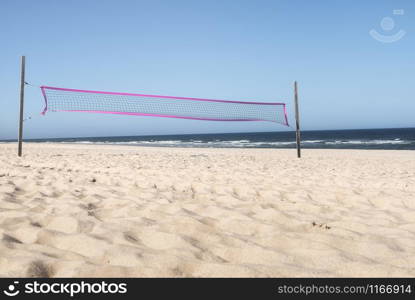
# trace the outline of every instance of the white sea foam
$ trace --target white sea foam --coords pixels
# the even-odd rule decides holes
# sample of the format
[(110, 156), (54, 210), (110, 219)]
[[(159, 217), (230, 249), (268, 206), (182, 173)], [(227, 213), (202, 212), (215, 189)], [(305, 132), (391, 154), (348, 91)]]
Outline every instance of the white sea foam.
[[(233, 140), (223, 140), (217, 139), (205, 141), (201, 139), (187, 140), (174, 139), (168, 140), (135, 140), (125, 141), (113, 139), (114, 140), (106, 140), (103, 137), (102, 140), (95, 139), (91, 140), (76, 140), (72, 139), (59, 141), (59, 143), (72, 144), (127, 145), (165, 147), (193, 147), (242, 148), (281, 148), (294, 147), (296, 143), (294, 139), (289, 141), (261, 141), (255, 140), (251, 141), (247, 139)], [(374, 147), (388, 149), (388, 145), (415, 145), (415, 141), (411, 140), (403, 140), (399, 138), (393, 139), (336, 139), (332, 140), (314, 139), (306, 139), (301, 142), (305, 147), (318, 148), (345, 148), (349, 147), (358, 148), (365, 148)], [(53, 140), (46, 140), (42, 143), (57, 143)]]
[(358, 144), (373, 145), (392, 144), (409, 144), (412, 142), (398, 139), (393, 139), (395, 140), (346, 140), (348, 141), (342, 140), (338, 140), (325, 142), (325, 144), (330, 145), (353, 144), (360, 145)]

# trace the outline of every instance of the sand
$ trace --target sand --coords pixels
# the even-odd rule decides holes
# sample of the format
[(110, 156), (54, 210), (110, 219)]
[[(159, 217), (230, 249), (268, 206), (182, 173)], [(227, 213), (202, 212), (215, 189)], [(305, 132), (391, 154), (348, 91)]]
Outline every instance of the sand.
[(366, 276), (385, 277), (415, 276), (415, 151), (304, 150), (302, 159), (295, 158), (295, 150), (261, 149), (233, 149), (157, 148), (93, 145), (33, 144), (26, 143), (23, 158), (16, 157), (16, 144), (0, 144), (0, 276), (61, 277), (318, 277)]

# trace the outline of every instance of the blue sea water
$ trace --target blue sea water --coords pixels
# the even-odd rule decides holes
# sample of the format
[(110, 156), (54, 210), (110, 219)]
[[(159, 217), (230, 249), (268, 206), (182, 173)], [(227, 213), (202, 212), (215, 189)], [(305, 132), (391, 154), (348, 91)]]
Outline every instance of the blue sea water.
[[(105, 144), (126, 145), (149, 146), (172, 147), (190, 147), (239, 148), (295, 148), (295, 132), (292, 131), (288, 132), (235, 133), (215, 134), (202, 134), (180, 135), (136, 136), (98, 137), (62, 138), (25, 140), (28, 142), (52, 142), (90, 144)], [(415, 128), (399, 128), (395, 129), (376, 129), (342, 130), (306, 131), (302, 131), (302, 148), (356, 149), (386, 149), (415, 150)]]

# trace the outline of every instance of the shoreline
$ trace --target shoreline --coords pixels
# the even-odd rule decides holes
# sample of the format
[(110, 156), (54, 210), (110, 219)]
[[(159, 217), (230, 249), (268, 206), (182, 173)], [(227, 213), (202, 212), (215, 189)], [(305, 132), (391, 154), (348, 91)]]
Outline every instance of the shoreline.
[[(194, 146), (190, 146), (186, 147), (182, 146), (164, 146), (144, 145), (124, 144), (120, 143), (118, 144), (114, 143), (84, 142), (86, 143), (80, 142), (23, 142), (23, 148), (25, 144), (26, 145), (45, 145), (54, 147), (61, 146), (76, 146), (107, 147), (131, 147), (132, 149), (143, 148), (162, 149), (166, 148), (171, 149), (207, 149), (228, 150), (232, 149), (241, 150), (258, 150), (281, 151), (296, 151), (295, 147), (274, 148), (272, 147), (240, 147), (236, 146), (228, 147), (200, 146), (201, 147)], [(395, 151), (400, 152), (406, 152), (413, 153), (415, 149), (380, 149), (358, 148), (312, 148), (302, 147), (301, 150), (304, 151), (340, 151), (368, 151), (372, 152), (383, 151), (391, 152)], [(17, 142), (1, 142), (0, 140), (0, 145), (6, 145), (10, 146), (14, 145), (17, 150)]]

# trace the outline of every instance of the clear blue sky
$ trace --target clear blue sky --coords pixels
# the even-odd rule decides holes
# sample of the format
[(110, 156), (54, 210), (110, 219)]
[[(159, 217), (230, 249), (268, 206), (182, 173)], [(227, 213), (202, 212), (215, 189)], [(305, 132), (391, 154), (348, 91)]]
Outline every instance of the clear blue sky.
[[(66, 1), (44, 0), (1, 0), (0, 5), (0, 36), (2, 43), (0, 59), (1, 104), (0, 117), (0, 139), (16, 138), (17, 132), (19, 77), (19, 57), (24, 54), (27, 58), (27, 81), (37, 85), (47, 85), (72, 88), (224, 99), (264, 101), (283, 101), (288, 103), (289, 120), (293, 123), (292, 84), (294, 80), (299, 80), (302, 126), (304, 130), (323, 129), (415, 127), (415, 1), (372, 0), (368, 1), (303, 0), (265, 1), (202, 1), (76, 0)], [(216, 122), (74, 113), (50, 113), (45, 117), (37, 116), (44, 104), (39, 90), (28, 86), (25, 116), (36, 115), (25, 124), (25, 138), (195, 133), (287, 130), (282, 126), (270, 123), (252, 122)], [(407, 35), (393, 43), (383, 43), (371, 37), (368, 32), (373, 29), (384, 36), (392, 36), (404, 29)], [(396, 22), (393, 29), (381, 26), (381, 20), (388, 16)], [(397, 9), (403, 9), (403, 15), (392, 13)]]

